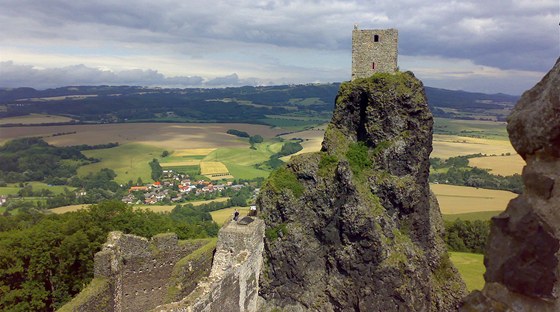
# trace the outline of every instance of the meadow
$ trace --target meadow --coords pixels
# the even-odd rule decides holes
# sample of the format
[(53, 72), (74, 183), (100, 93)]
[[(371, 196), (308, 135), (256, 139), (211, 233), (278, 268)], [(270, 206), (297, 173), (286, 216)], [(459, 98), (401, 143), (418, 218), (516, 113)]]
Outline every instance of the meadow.
[(249, 211), (249, 207), (229, 207), (231, 208), (226, 208), (210, 212), (211, 215), (214, 222), (215, 222), (220, 226), (224, 224), (233, 216), (235, 209), (237, 209), (240, 213), (240, 218), (247, 215)]
[[(59, 194), (64, 193), (65, 188), (70, 191), (74, 191), (75, 189), (74, 187), (66, 186), (49, 185), (45, 183), (36, 181), (30, 182), (25, 182), (26, 185), (31, 185), (33, 192), (37, 192), (46, 189), (50, 191), (54, 194)], [(18, 183), (9, 183), (4, 187), (0, 187), (0, 195), (16, 195), (21, 188), (20, 188)]]
[(114, 179), (119, 183), (127, 183), (130, 179), (135, 183), (139, 177), (145, 182), (151, 182), (151, 170), (148, 164), (153, 158), (159, 158), (164, 149), (151, 145), (134, 143), (130, 143), (107, 149), (103, 149), (83, 151), (84, 155), (102, 160), (100, 162), (91, 164), (78, 168), (78, 175), (83, 176), (98, 171), (103, 168), (109, 168), (115, 171), (118, 176)]
[(468, 290), (470, 291), (477, 290), (481, 290), (484, 285), (484, 279), (483, 275), (485, 271), (483, 260), (484, 256), (481, 254), (466, 253), (458, 252), (449, 252), (450, 258), (453, 263), (458, 270), (462, 278), (465, 282)]
[(451, 135), (498, 140), (508, 140), (508, 135), (506, 129), (506, 122), (500, 122), (480, 120), (465, 120), (441, 118), (434, 118), (434, 133), (437, 134)]

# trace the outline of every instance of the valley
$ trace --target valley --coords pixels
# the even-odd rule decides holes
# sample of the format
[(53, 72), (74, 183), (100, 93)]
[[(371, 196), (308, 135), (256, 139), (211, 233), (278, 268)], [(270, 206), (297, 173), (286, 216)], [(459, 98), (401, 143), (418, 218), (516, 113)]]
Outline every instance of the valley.
[[(35, 114), (0, 118), (0, 124), (10, 126), (0, 128), (0, 142), (26, 137), (42, 137), (46, 142), (55, 146), (95, 145), (118, 142), (118, 147), (84, 150), (83, 155), (99, 161), (78, 167), (77, 175), (83, 178), (105, 168), (113, 170), (117, 176), (113, 180), (122, 185), (140, 180), (145, 182), (152, 181), (149, 162), (156, 158), (162, 169), (185, 173), (196, 179), (229, 180), (267, 178), (273, 168), (260, 165), (266, 162), (288, 142), (299, 142), (303, 149), (294, 154), (281, 157), (281, 161), (286, 162), (295, 155), (319, 151), (330, 115), (307, 109), (316, 105), (324, 105), (317, 99), (313, 101), (290, 101), (290, 105), (297, 104), (294, 110), (288, 106), (280, 107), (287, 110), (280, 114), (267, 114), (253, 121), (266, 124), (242, 123), (206, 123), (156, 122), (114, 123), (75, 124), (75, 119), (64, 116)], [(520, 173), (524, 163), (511, 146), (508, 140), (504, 122), (485, 120), (461, 120), (445, 118), (435, 118), (432, 158), (448, 159), (459, 156), (478, 154), (483, 156), (470, 158), (467, 166), (488, 169), (492, 174), (511, 175)], [(509, 200), (517, 195), (511, 192), (440, 183), (430, 185), (438, 200), (445, 221), (451, 223), (458, 219), (467, 221), (486, 220), (502, 211)], [(34, 196), (18, 196), (25, 185), (31, 185), (34, 191), (48, 190), (54, 194), (78, 191), (75, 187), (34, 182), (27, 182), (22, 184), (10, 183), (0, 187), (0, 195), (32, 203), (46, 202), (46, 198)], [(454, 252), (451, 257), (463, 275), (470, 289), (479, 289), (484, 268), (479, 255)], [(229, 128), (264, 137), (263, 142), (250, 145), (247, 139), (227, 134)], [(169, 213), (176, 205), (163, 202), (149, 205), (135, 205), (135, 207), (152, 211)], [(235, 206), (210, 212), (214, 221), (220, 225), (231, 216)], [(87, 203), (50, 209), (56, 214), (84, 209)], [(195, 206), (215, 201), (224, 201), (227, 197), (208, 200), (188, 200)], [(161, 117), (160, 121), (185, 121), (171, 116)], [(241, 104), (252, 107), (260, 105), (249, 101)], [(236, 207), (246, 214), (248, 208)], [(6, 205), (2, 205), (0, 212), (4, 212)], [(17, 208), (9, 213), (18, 214)]]

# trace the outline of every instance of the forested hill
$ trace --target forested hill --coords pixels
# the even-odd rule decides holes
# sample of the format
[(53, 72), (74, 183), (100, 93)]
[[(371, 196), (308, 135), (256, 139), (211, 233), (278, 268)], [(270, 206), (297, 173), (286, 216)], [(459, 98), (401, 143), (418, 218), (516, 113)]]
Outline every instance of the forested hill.
[[(311, 118), (318, 120), (329, 119), (340, 83), (330, 84), (317, 84), (226, 88), (214, 89), (194, 88), (178, 89), (151, 88), (131, 86), (76, 86), (42, 90), (37, 90), (30, 88), (0, 89), (0, 117), (18, 116), (35, 113), (68, 116), (79, 122), (173, 121), (178, 122), (241, 122), (269, 124), (270, 116), (285, 116)], [(505, 116), (504, 111), (509, 111), (519, 97), (501, 94), (487, 94), (456, 91), (426, 87), (426, 93), (435, 116), (466, 119), (479, 118), (476, 116), (491, 116), (499, 120)]]

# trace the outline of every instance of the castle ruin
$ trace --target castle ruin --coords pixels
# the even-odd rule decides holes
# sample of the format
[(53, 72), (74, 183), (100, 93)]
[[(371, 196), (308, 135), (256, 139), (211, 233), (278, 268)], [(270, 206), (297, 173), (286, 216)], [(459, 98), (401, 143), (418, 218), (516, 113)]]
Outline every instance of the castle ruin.
[(369, 77), (375, 73), (391, 73), (397, 71), (398, 43), (398, 29), (378, 29), (362, 30), (355, 27), (352, 33), (352, 80), (359, 78), (365, 78)]

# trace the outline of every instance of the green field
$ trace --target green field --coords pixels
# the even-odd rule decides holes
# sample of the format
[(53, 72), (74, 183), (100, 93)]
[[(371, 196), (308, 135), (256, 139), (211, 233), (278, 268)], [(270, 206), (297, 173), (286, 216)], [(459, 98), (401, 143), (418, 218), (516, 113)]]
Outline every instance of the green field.
[(467, 213), (457, 214), (443, 214), (442, 216), (444, 221), (455, 221), (456, 219), (460, 219), (466, 221), (485, 220), (489, 220), (493, 217), (496, 216), (502, 212), (503, 211), (482, 211), (478, 212)]
[(82, 152), (88, 157), (101, 159), (101, 162), (88, 165), (79, 168), (78, 173), (81, 177), (91, 172), (96, 172), (103, 168), (109, 168), (113, 170), (118, 174), (114, 181), (121, 183), (126, 183), (130, 180), (136, 181), (139, 176), (144, 181), (151, 181), (151, 170), (148, 164), (153, 158), (159, 158), (164, 149), (149, 145), (135, 143), (131, 143), (108, 149), (91, 150)]
[(20, 187), (16, 186), (8, 186), (4, 187), (0, 187), (0, 195), (13, 195), (17, 194), (20, 189)]
[(249, 212), (249, 208), (247, 207), (229, 207), (231, 208), (227, 208), (214, 211), (210, 212), (211, 215), (214, 222), (215, 222), (219, 225), (223, 225), (229, 218), (233, 216), (235, 209), (237, 209), (240, 213), (240, 218), (244, 216)]
[(500, 140), (508, 140), (508, 135), (506, 129), (506, 123), (504, 122), (485, 121), (475, 120), (462, 120), (442, 118), (434, 118), (434, 134), (458, 135), (461, 136)]
[(461, 276), (465, 282), (469, 291), (477, 290), (481, 290), (484, 285), (484, 280), (483, 276), (485, 269), (483, 262), (484, 255), (480, 254), (467, 253), (457, 252), (449, 252), (450, 258), (453, 263), (458, 270)]
[[(34, 192), (40, 191), (44, 189), (48, 189), (55, 194), (59, 194), (64, 193), (65, 188), (72, 191), (76, 188), (68, 186), (63, 186), (48, 185), (42, 182), (33, 181), (24, 183), (28, 185), (31, 185)], [(19, 184), (15, 183), (10, 183), (5, 187), (0, 187), (0, 195), (16, 195), (20, 189)]]

